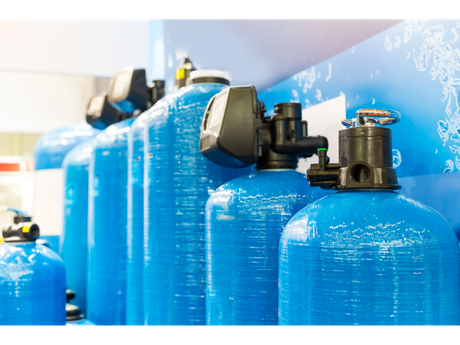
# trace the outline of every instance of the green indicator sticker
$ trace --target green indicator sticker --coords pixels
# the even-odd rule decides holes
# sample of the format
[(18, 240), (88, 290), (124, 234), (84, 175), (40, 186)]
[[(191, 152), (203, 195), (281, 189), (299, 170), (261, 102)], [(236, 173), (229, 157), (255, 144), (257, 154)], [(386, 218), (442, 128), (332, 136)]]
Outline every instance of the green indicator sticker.
[(327, 151), (327, 148), (319, 148), (318, 151), (323, 151), (321, 150)]

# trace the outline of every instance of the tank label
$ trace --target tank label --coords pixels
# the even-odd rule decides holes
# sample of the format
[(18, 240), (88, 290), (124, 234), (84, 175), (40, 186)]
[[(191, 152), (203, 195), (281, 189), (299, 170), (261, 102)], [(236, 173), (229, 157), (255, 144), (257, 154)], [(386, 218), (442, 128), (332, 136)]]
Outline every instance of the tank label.
[(33, 219), (34, 223), (38, 224), (40, 228), (40, 236), (46, 236), (61, 235), (63, 231), (63, 200), (64, 186), (63, 169), (45, 169), (35, 171), (34, 176), (35, 183), (34, 192), (34, 204)]

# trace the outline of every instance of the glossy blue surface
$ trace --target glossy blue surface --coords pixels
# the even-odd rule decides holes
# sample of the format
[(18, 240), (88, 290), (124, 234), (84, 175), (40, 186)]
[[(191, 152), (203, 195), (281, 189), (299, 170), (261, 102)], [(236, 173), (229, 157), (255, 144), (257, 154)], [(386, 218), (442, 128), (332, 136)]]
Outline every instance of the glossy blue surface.
[(61, 127), (55, 130), (46, 133), (39, 138), (34, 148), (34, 152), (35, 170), (61, 168), (62, 163), (67, 153), (76, 146), (85, 141), (97, 135), (100, 131), (92, 127), (84, 121), (78, 123)]
[(96, 137), (96, 142), (91, 156), (89, 168), (88, 251), (87, 311), (87, 317), (99, 325), (124, 325), (126, 317), (126, 270), (127, 248), (127, 193), (128, 171), (128, 157), (127, 136), (134, 119), (127, 119), (109, 127)]
[(206, 300), (207, 325), (278, 325), (278, 258), (280, 237), (286, 223), (301, 209), (329, 193), (319, 188), (311, 188), (305, 176), (293, 170), (264, 170), (231, 181), (218, 188), (210, 197), (206, 205), (206, 271), (207, 277)]
[(0, 245), (0, 325), (66, 325), (66, 315), (65, 268), (58, 254), (46, 247), (32, 242), (19, 242), (14, 244), (4, 243)]
[(460, 321), (459, 251), (455, 234), (445, 219), (432, 209), (414, 200), (394, 192), (382, 191), (343, 191), (331, 195), (311, 204), (295, 215), (286, 227), (280, 241), (279, 295), (279, 325), (457, 325)]
[(206, 321), (205, 300), (205, 230), (204, 221), (205, 205), (210, 193), (229, 180), (248, 173), (248, 169), (236, 170), (223, 168), (207, 160), (199, 151), (199, 142), (200, 128), (204, 112), (210, 98), (225, 88), (223, 84), (201, 83), (184, 87), (162, 99), (151, 109), (147, 111), (148, 116), (145, 134), (145, 179), (144, 183), (145, 201), (145, 246), (144, 293), (144, 321), (150, 325), (204, 325)]
[(460, 240), (460, 219), (459, 215), (460, 209), (460, 203), (457, 201), (460, 194), (460, 171), (450, 173), (426, 175), (401, 178), (398, 180), (401, 187), (401, 193), (417, 200), (433, 208), (442, 214), (452, 227)]
[(61, 255), (66, 269), (67, 287), (75, 292), (76, 296), (74, 300), (75, 304), (79, 306), (84, 315), (86, 312), (86, 290), (87, 262), (88, 210), (88, 177), (89, 163), (95, 141), (94, 138), (88, 140), (72, 149), (66, 156), (62, 164), (64, 172), (64, 208), (62, 246), (62, 251)]
[(40, 234), (40, 239), (45, 240), (47, 241), (49, 246), (53, 251), (58, 252), (59, 252), (60, 244), (60, 236), (41, 236)]
[(147, 114), (143, 113), (134, 122), (128, 137), (128, 240), (127, 277), (126, 295), (126, 325), (144, 325), (143, 302), (143, 280), (144, 258), (144, 190), (143, 186), (144, 178), (144, 130)]
[(96, 325), (92, 322), (86, 319), (81, 319), (83, 320), (71, 321), (67, 321), (66, 326), (94, 326)]

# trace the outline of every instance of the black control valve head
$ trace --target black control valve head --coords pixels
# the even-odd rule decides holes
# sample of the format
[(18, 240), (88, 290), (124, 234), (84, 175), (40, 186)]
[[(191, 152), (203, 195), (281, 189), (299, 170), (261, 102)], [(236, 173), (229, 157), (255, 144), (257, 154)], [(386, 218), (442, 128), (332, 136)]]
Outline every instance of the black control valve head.
[(240, 86), (227, 88), (216, 95), (210, 100), (205, 111), (201, 128), (200, 139), (200, 151), (207, 158), (215, 163), (225, 167), (240, 168), (252, 165), (256, 162), (260, 154), (260, 143), (262, 143), (262, 103), (257, 101), (257, 93), (254, 86)]
[(6, 226), (2, 229), (3, 237), (6, 242), (34, 242), (39, 238), (40, 230), (38, 225), (34, 223), (30, 222), (23, 222), (25, 223), (14, 224), (10, 224)]
[(147, 86), (146, 73), (145, 69), (134, 69), (134, 67), (128, 67), (118, 72), (117, 72), (110, 82), (108, 96), (108, 100), (117, 110), (128, 114), (133, 113), (137, 110), (145, 110), (149, 108), (150, 104), (149, 88)]
[(104, 92), (100, 94), (92, 97), (89, 102), (87, 107), (86, 116), (86, 120), (88, 124), (95, 128), (102, 130), (115, 123), (119, 121), (119, 112), (108, 102), (107, 98), (107, 94)]
[(392, 110), (370, 109), (361, 109), (356, 112), (356, 119), (341, 121), (347, 128), (339, 132), (339, 163), (330, 164), (327, 155), (327, 151), (322, 149), (318, 150), (319, 163), (311, 165), (307, 172), (307, 177), (312, 187), (320, 187), (324, 189), (383, 189), (392, 190), (399, 189), (396, 173), (392, 165), (392, 153), (391, 130), (383, 127), (399, 122), (401, 118), (400, 112)]
[(245, 86), (229, 87), (213, 97), (208, 104), (203, 120), (200, 137), (200, 150), (203, 155), (215, 163), (225, 167), (240, 168), (249, 166), (257, 163), (257, 170), (272, 169), (296, 169), (298, 157), (306, 157), (315, 154), (318, 148), (328, 147), (328, 143), (326, 137), (308, 137), (307, 121), (302, 121), (300, 103), (281, 103), (275, 105), (275, 115), (269, 118), (265, 117), (265, 106), (257, 97), (257, 93), (254, 85)]

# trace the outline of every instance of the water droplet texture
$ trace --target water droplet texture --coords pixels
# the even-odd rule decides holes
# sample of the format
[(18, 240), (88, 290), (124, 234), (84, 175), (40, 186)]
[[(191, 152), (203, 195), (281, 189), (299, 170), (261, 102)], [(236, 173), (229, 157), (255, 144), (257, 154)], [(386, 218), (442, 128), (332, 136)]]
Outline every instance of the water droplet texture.
[(395, 192), (383, 191), (343, 191), (328, 196), (311, 204), (295, 215), (286, 227), (280, 241), (279, 297), (279, 324), (284, 325), (446, 325), (459, 324), (460, 309), (458, 244), (452, 228), (435, 210)]
[(127, 271), (127, 284), (126, 291), (127, 295), (126, 316), (126, 325), (143, 325), (144, 321), (143, 306), (143, 280), (144, 258), (144, 190), (143, 186), (144, 178), (144, 145), (143, 138), (146, 116), (143, 112), (134, 122), (128, 137), (128, 248)]
[(199, 83), (184, 87), (165, 97), (149, 110), (145, 134), (145, 178), (144, 182), (145, 204), (145, 237), (144, 304), (145, 323), (149, 325), (204, 325), (206, 321), (205, 300), (206, 279), (205, 272), (205, 205), (209, 195), (221, 185), (237, 177), (248, 173), (249, 169), (235, 170), (221, 167), (208, 160), (200, 153), (199, 146), (200, 127), (207, 104), (212, 97), (228, 86), (211, 83)]
[(87, 318), (99, 325), (124, 325), (126, 318), (126, 271), (127, 249), (127, 193), (128, 171), (128, 157), (127, 136), (134, 119), (127, 119), (110, 126), (96, 137), (96, 142), (91, 156), (89, 168), (88, 254), (87, 310)]
[(72, 149), (66, 156), (63, 162), (64, 178), (65, 187), (64, 194), (64, 231), (62, 239), (62, 257), (66, 270), (66, 275), (67, 287), (75, 292), (76, 296), (72, 302), (79, 307), (83, 314), (86, 314), (86, 292), (87, 260), (88, 210), (88, 175), (89, 163), (95, 140), (94, 138), (88, 140)]
[(207, 278), (206, 301), (207, 325), (278, 325), (278, 260), (280, 236), (285, 226), (294, 214), (312, 202), (329, 193), (319, 188), (311, 188), (305, 176), (293, 170), (264, 170), (231, 181), (220, 187), (209, 199), (206, 205), (206, 270)]
[(31, 242), (23, 242), (14, 244), (4, 243), (0, 245), (0, 325), (66, 325), (66, 314), (65, 269), (63, 263), (58, 254), (45, 246)]

